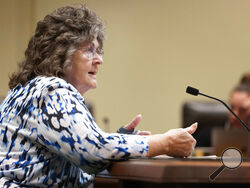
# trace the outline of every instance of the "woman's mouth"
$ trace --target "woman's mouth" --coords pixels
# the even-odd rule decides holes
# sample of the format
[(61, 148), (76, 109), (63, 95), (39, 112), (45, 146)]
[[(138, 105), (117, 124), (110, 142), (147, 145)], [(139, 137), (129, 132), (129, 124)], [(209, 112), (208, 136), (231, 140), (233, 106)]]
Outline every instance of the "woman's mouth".
[(88, 73), (91, 77), (96, 78), (97, 72), (93, 72), (95, 71), (91, 72), (88, 72)]

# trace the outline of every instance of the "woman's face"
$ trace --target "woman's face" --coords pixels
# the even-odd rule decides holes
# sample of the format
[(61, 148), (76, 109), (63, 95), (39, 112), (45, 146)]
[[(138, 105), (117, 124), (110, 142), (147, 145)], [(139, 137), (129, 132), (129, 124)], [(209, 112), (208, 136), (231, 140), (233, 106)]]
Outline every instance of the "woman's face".
[(98, 40), (94, 39), (91, 43), (84, 43), (80, 45), (78, 49), (73, 55), (72, 60), (72, 64), (66, 71), (66, 80), (71, 84), (82, 94), (83, 94), (90, 89), (93, 89), (97, 87), (97, 76), (99, 65), (103, 64), (102, 53), (100, 52)]

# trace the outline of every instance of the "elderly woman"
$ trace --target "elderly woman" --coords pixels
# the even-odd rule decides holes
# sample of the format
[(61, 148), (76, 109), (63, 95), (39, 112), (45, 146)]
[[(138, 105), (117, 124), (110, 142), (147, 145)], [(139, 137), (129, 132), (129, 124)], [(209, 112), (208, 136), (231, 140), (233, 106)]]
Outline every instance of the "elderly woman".
[[(164, 154), (172, 156), (189, 156), (193, 150), (196, 143), (191, 134), (196, 130), (197, 125), (195, 124), (185, 129), (173, 129), (163, 134), (146, 136), (113, 133), (109, 134), (100, 129), (86, 107), (82, 95), (89, 90), (97, 87), (97, 76), (98, 70), (103, 61), (103, 53), (104, 27), (102, 22), (93, 11), (84, 6), (77, 8), (66, 6), (56, 10), (39, 22), (34, 35), (29, 42), (24, 61), (20, 63), (19, 70), (10, 77), (9, 87), (10, 91), (3, 102), (0, 109), (0, 129), (1, 133), (0, 148), (0, 184), (4, 187), (23, 187), (27, 186), (34, 187), (87, 187), (93, 185), (94, 174), (104, 169), (113, 160), (127, 159), (131, 157), (149, 157)], [(140, 121), (136, 118), (132, 126), (136, 125)]]

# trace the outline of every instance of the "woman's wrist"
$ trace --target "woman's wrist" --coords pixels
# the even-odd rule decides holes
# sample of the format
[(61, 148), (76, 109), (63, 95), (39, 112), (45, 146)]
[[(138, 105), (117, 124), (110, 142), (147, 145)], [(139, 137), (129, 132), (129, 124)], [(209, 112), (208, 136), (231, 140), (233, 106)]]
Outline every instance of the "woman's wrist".
[(168, 148), (168, 142), (166, 138), (165, 139), (166, 135), (164, 134), (155, 134), (157, 135), (152, 135), (148, 136), (148, 143), (149, 147), (147, 157), (151, 157), (164, 154), (167, 154)]

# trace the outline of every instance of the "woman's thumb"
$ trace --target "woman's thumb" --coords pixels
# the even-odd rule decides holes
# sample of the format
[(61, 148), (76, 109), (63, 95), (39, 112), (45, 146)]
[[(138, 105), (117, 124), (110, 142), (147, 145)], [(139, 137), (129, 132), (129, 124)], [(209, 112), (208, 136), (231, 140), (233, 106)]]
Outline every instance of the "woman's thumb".
[(198, 123), (197, 122), (195, 123), (190, 126), (186, 128), (185, 128), (188, 133), (193, 134), (196, 130), (198, 126)]

